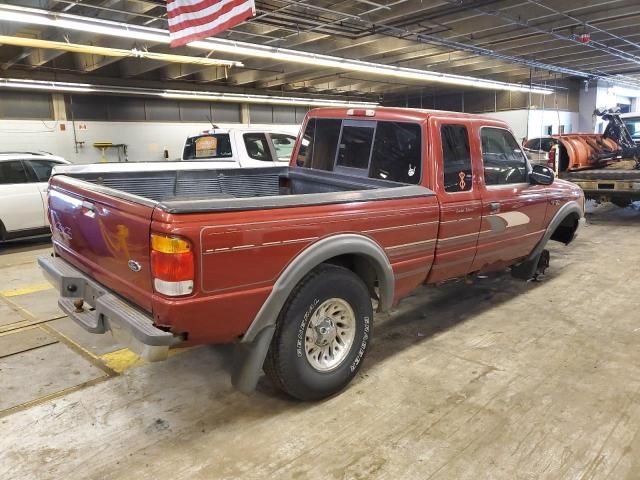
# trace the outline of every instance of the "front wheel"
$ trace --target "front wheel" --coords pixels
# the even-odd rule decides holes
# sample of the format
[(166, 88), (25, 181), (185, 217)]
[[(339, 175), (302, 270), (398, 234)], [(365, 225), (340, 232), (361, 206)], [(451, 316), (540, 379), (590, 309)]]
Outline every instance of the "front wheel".
[(279, 317), (273, 339), (264, 366), (267, 375), (275, 385), (290, 395), (301, 400), (316, 400), (332, 395), (345, 387), (356, 374), (365, 356), (371, 337), (373, 313), (371, 299), (367, 288), (360, 278), (349, 270), (338, 266), (325, 264), (315, 269), (300, 282), (285, 305)]

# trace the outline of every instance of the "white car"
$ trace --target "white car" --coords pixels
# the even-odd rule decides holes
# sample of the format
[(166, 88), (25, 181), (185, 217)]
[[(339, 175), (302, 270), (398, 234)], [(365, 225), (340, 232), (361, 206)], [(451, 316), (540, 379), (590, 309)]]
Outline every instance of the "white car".
[(296, 139), (292, 133), (280, 130), (241, 128), (222, 129), (214, 128), (186, 138), (182, 159), (178, 161), (129, 162), (125, 163), (115, 162), (60, 166), (55, 168), (54, 173), (94, 174), (127, 171), (133, 174), (151, 171), (163, 171), (262, 167), (275, 166), (286, 166), (289, 162)]
[(284, 165), (288, 163), (297, 137), (286, 131), (244, 128), (219, 129), (215, 127), (199, 134), (188, 137), (185, 143), (182, 157), (182, 161), (218, 161), (231, 164), (230, 166), (238, 168), (245, 168)]
[(44, 153), (21, 152), (0, 152), (0, 242), (21, 238), (51, 234), (47, 217), (47, 184), (53, 167), (57, 165), (68, 164), (63, 158)]

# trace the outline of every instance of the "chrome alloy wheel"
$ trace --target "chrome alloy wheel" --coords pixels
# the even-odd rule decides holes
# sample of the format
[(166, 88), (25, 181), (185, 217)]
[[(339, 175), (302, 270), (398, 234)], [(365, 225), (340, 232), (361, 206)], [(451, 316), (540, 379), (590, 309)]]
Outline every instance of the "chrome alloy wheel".
[(312, 367), (318, 371), (325, 372), (335, 369), (344, 361), (349, 352), (355, 337), (356, 329), (356, 319), (352, 308), (345, 300), (338, 298), (330, 298), (318, 306), (308, 322), (305, 334), (305, 350), (307, 359)]

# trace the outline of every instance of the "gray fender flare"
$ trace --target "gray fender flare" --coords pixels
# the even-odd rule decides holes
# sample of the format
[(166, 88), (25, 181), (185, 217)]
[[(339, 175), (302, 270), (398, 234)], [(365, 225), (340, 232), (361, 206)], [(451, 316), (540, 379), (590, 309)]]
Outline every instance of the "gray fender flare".
[(585, 216), (582, 207), (575, 201), (570, 201), (561, 207), (550, 222), (543, 236), (526, 259), (516, 266), (512, 268), (512, 273), (514, 277), (526, 280), (532, 278), (536, 270), (539, 258), (546, 245), (557, 228), (569, 215), (573, 213), (577, 214), (580, 220)]
[(379, 286), (379, 310), (385, 311), (390, 309), (393, 301), (395, 282), (392, 267), (383, 249), (374, 241), (366, 236), (354, 234), (340, 234), (319, 240), (300, 253), (283, 271), (275, 283), (271, 293), (261, 308), (240, 342), (236, 346), (236, 356), (231, 382), (241, 391), (248, 392), (254, 389), (275, 330), (275, 325), (280, 312), (294, 288), (313, 268), (334, 257), (347, 254), (353, 254), (365, 257), (375, 269)]

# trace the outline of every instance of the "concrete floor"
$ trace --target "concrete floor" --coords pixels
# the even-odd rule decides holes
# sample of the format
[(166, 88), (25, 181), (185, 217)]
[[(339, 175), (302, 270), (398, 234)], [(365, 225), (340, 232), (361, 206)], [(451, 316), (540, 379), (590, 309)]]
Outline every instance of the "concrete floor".
[(504, 275), (421, 290), (401, 304), (391, 316), (377, 318), (373, 347), (357, 380), (340, 395), (320, 403), (302, 404), (283, 397), (263, 379), (256, 394), (248, 397), (231, 389), (227, 372), (231, 351), (228, 347), (202, 347), (177, 352), (166, 362), (146, 364), (105, 336), (87, 335), (57, 311), (55, 296), (38, 273), (33, 259), (48, 248), (46, 243), (27, 242), (3, 248), (0, 263), (0, 479), (176, 479), (288, 478), (391, 479), (636, 479), (640, 477), (640, 212), (603, 205), (589, 216), (589, 223), (571, 247), (553, 246), (551, 269), (543, 282), (524, 284)]

